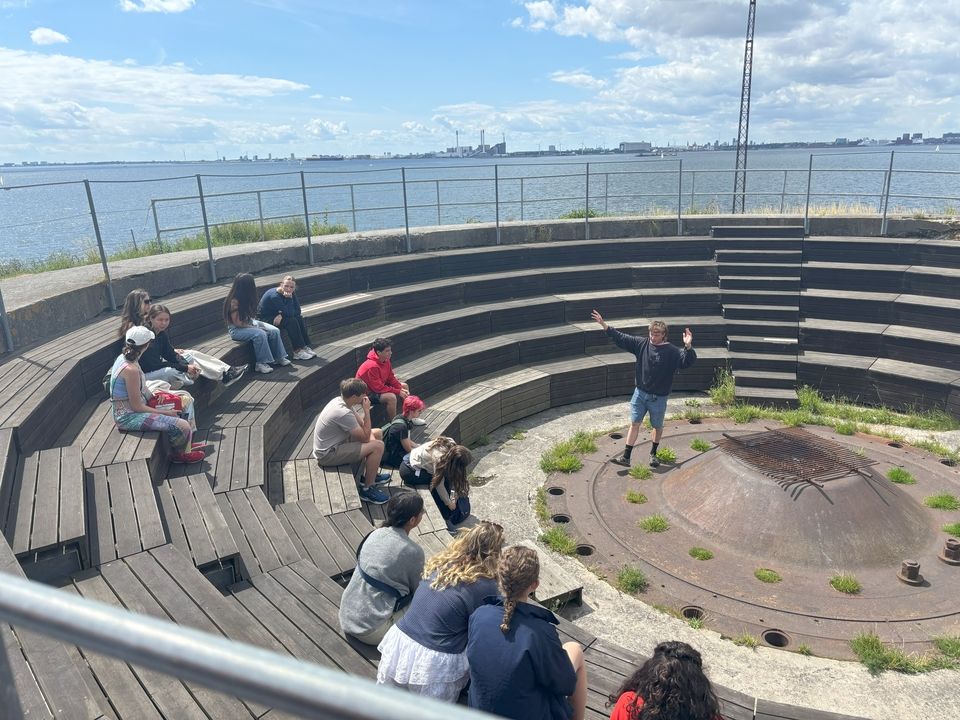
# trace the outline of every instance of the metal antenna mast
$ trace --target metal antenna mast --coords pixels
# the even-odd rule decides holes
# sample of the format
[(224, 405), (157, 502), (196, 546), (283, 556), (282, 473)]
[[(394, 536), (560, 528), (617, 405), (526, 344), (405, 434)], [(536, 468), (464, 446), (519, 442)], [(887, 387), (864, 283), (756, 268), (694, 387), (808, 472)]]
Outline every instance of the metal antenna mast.
[(735, 178), (732, 213), (745, 213), (746, 169), (747, 156), (752, 70), (753, 43), (755, 22), (756, 0), (750, 0), (745, 46), (740, 111), (738, 133)]

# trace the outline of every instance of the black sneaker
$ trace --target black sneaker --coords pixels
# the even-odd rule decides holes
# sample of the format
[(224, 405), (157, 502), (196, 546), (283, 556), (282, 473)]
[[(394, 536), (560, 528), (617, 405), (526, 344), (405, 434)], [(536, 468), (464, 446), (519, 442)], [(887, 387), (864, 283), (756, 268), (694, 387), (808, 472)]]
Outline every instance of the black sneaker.
[(631, 460), (624, 455), (620, 454), (609, 461), (613, 463), (625, 467), (629, 468), (631, 465)]
[(651, 454), (650, 458), (649, 465), (651, 468), (655, 468), (660, 466), (660, 462), (656, 456)]
[(246, 366), (232, 366), (223, 373), (222, 380), (223, 384), (227, 386), (240, 378), (245, 372), (247, 368)]

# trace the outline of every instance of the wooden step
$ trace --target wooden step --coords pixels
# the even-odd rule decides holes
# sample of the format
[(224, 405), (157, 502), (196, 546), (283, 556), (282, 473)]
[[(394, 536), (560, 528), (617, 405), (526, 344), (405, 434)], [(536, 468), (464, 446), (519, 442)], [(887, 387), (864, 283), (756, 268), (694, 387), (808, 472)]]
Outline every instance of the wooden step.
[(791, 323), (795, 328), (799, 318), (799, 307), (787, 305), (760, 305), (724, 304), (722, 312), (729, 328), (731, 320), (756, 321), (780, 321)]
[(758, 262), (748, 263), (718, 263), (718, 275), (722, 278), (732, 276), (742, 277), (749, 276), (782, 277), (799, 278), (801, 274), (801, 266), (796, 263), (779, 263), (770, 261), (763, 263)]
[(735, 319), (726, 321), (727, 335), (773, 337), (798, 339), (798, 323), (772, 320), (745, 320)]
[(778, 372), (795, 372), (797, 367), (797, 356), (771, 353), (731, 353), (729, 355), (730, 364), (734, 372), (741, 370), (754, 370)]
[(732, 250), (737, 249), (762, 251), (769, 250), (802, 251), (804, 240), (800, 238), (769, 238), (758, 237), (754, 238), (719, 238), (715, 240), (717, 250)]
[(801, 295), (797, 290), (784, 291), (779, 289), (759, 290), (728, 288), (722, 288), (721, 293), (722, 304), (778, 306), (789, 306), (794, 307), (798, 305)]
[(786, 408), (794, 408), (799, 406), (796, 390), (792, 389), (761, 387), (738, 386), (735, 389), (735, 401), (759, 405)]
[(763, 250), (759, 249), (730, 249), (725, 247), (716, 251), (716, 262), (721, 263), (731, 263), (735, 264), (748, 263), (792, 263), (799, 264), (802, 260), (802, 252), (798, 250), (770, 249)]
[(795, 389), (797, 384), (797, 377), (795, 372), (781, 372), (746, 370), (737, 370), (733, 372), (735, 385), (753, 388), (770, 388)]
[(733, 353), (753, 353), (788, 354), (795, 357), (798, 351), (798, 342), (796, 338), (780, 337), (745, 336), (728, 336), (728, 349)]
[(770, 276), (725, 276), (718, 279), (721, 290), (737, 290), (766, 290), (791, 291), (798, 293), (800, 289), (800, 281), (799, 277), (794, 278)]
[(764, 238), (768, 239), (775, 238), (790, 238), (801, 239), (805, 236), (804, 225), (719, 225), (711, 227), (711, 236), (716, 239)]

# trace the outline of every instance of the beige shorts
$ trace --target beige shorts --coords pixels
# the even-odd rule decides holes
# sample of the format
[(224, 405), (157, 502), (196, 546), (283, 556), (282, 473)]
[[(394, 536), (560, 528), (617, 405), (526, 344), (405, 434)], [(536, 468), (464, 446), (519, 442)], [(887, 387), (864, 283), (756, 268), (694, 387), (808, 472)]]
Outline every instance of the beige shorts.
[(346, 442), (327, 451), (316, 460), (321, 467), (330, 467), (351, 464), (359, 462), (362, 458), (362, 444), (359, 442)]

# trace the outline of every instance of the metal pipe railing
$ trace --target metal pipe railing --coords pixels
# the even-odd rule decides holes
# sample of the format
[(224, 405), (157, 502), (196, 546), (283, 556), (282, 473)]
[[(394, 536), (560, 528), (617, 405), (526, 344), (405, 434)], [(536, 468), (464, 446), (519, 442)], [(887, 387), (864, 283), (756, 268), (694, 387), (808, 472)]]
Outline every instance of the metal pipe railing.
[(272, 652), (77, 596), (12, 575), (0, 574), (0, 620), (95, 652), (299, 716), (317, 718), (368, 720), (403, 717), (421, 720), (479, 720), (490, 715), (464, 707), (417, 696), (367, 680)]

